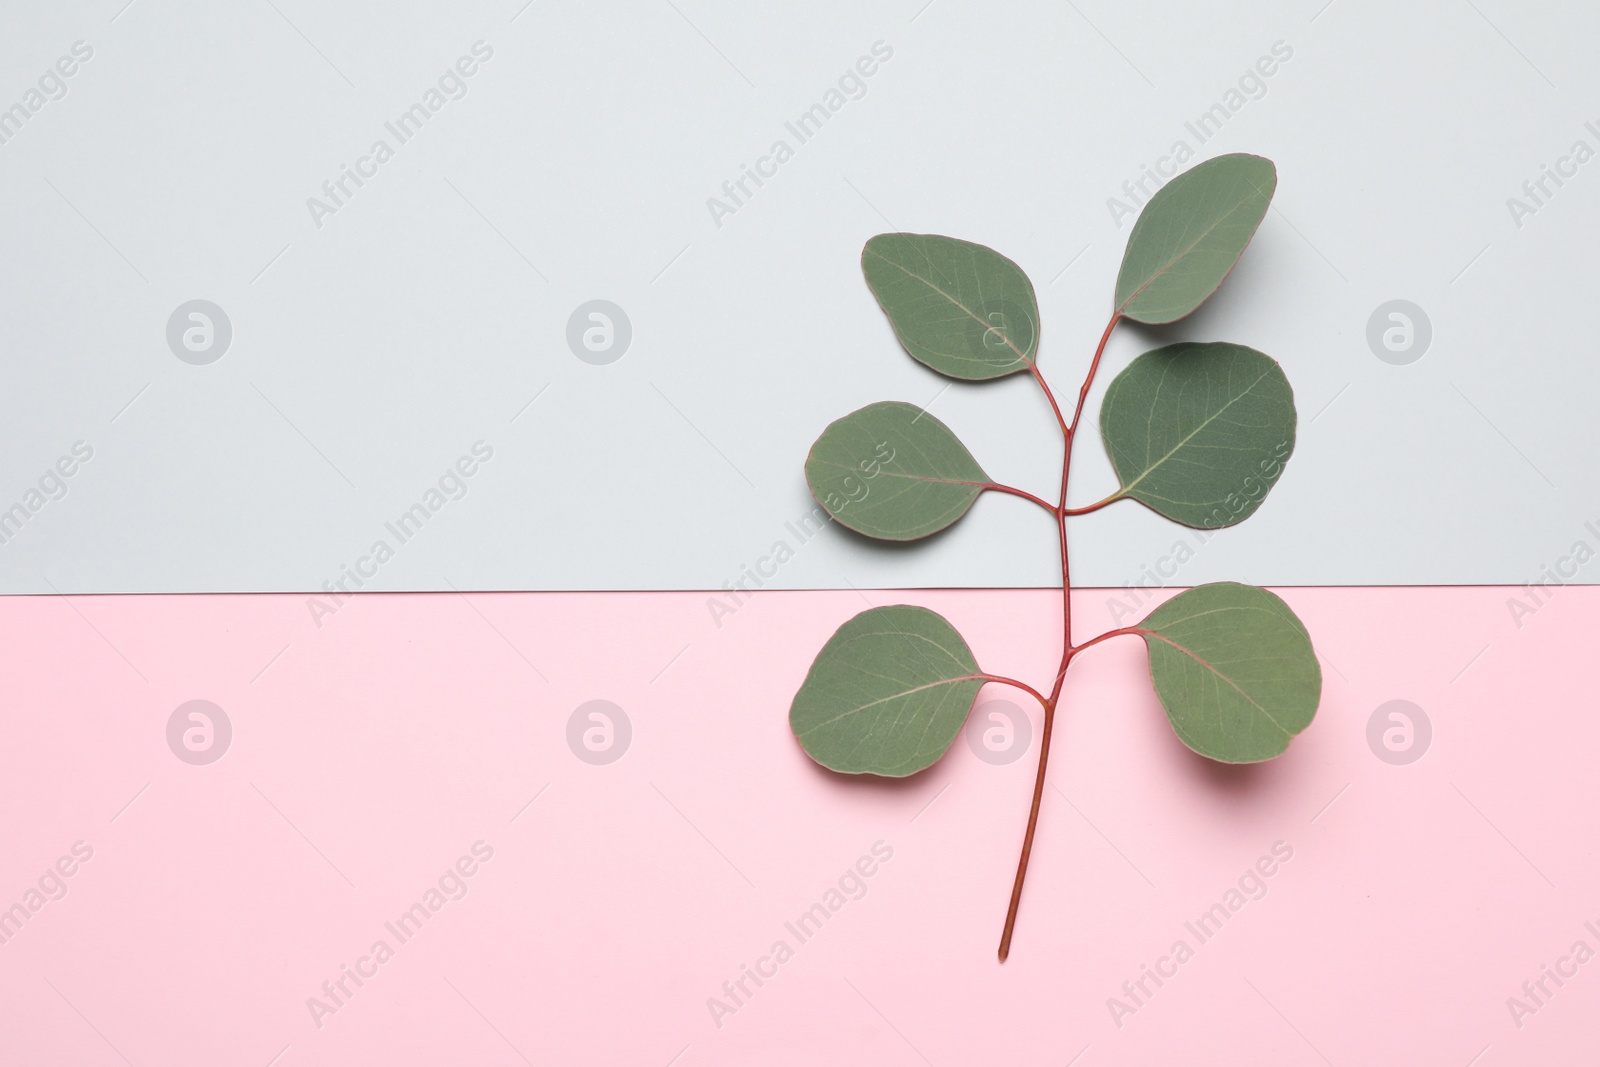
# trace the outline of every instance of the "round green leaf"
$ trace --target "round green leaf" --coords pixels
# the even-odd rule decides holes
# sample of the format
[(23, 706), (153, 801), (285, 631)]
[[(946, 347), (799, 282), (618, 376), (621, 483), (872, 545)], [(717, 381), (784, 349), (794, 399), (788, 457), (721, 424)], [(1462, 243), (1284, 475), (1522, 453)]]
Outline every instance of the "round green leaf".
[(830, 424), (814, 444), (804, 466), (807, 480), (815, 499), (840, 523), (860, 533), (883, 540), (906, 541), (926, 537), (951, 525), (966, 513), (991, 479), (946, 424), (919, 408), (902, 402), (880, 402), (861, 409)]
[(1276, 184), (1276, 168), (1269, 159), (1245, 154), (1231, 154), (1210, 159), (1173, 178), (1154, 195), (1138, 217), (1129, 237), (1115, 291), (1115, 307), (1120, 314), (1136, 321), (1153, 324), (1171, 323), (1191, 313), (1221, 285), (1253, 236), (1268, 209)]
[(966, 719), (984, 679), (967, 644), (949, 622), (935, 612), (917, 606), (903, 605), (868, 609), (844, 624), (819, 652), (790, 709), (790, 726), (810, 758), (833, 771), (904, 777), (934, 764), (950, 747)]
[(1147, 642), (1153, 684), (1177, 736), (1192, 750), (1211, 759), (1231, 763), (1249, 763), (1273, 758), (1286, 750), (1293, 737), (1309, 725), (1317, 710), (1321, 686), (1320, 666), (1305, 627), (1280, 598), (1265, 589), (1233, 583), (1213, 583), (1182, 592), (1156, 609), (1135, 629)]
[(862, 265), (866, 281), (886, 313), (901, 343), (913, 357), (941, 374), (964, 380), (987, 380), (1026, 370), (1035, 357), (1039, 335), (1039, 315), (1032, 283), (1013, 261), (984, 246), (939, 235), (892, 233), (873, 236), (863, 248)]
[(1248, 347), (1224, 343), (1179, 343), (1149, 352), (1136, 359), (1111, 382), (1101, 409), (1101, 430), (1106, 449), (1122, 486), (1116, 497), (1132, 497), (1173, 521), (1208, 530), (1238, 523), (1254, 512), (1281, 474), (1295, 444), (1296, 418), (1292, 390), (1280, 366), (1271, 358)]

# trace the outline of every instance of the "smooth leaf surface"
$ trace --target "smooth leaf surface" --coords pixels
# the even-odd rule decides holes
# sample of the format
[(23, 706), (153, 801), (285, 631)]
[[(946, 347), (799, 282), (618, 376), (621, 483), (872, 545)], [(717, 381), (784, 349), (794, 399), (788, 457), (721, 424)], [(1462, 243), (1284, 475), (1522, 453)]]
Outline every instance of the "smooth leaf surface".
[(987, 380), (1026, 370), (1035, 357), (1039, 335), (1039, 316), (1032, 283), (1017, 264), (985, 246), (938, 235), (892, 233), (873, 236), (863, 248), (862, 265), (865, 278), (906, 350), (916, 359), (944, 375), (963, 380)]
[(1320, 667), (1306, 629), (1281, 599), (1265, 589), (1233, 583), (1213, 583), (1182, 592), (1153, 611), (1137, 629), (1147, 643), (1152, 681), (1176, 734), (1194, 752), (1225, 763), (1249, 763), (1273, 758), (1285, 751), (1293, 737), (1309, 725), (1317, 709), (1321, 687)]
[(1134, 498), (1166, 517), (1194, 528), (1211, 529), (1237, 524), (1255, 511), (1280, 476), (1294, 448), (1297, 422), (1292, 390), (1280, 366), (1271, 358), (1249, 347), (1224, 343), (1180, 343), (1145, 353), (1127, 366), (1110, 384), (1101, 409), (1101, 434), (1121, 486), (1116, 496)]
[(966, 513), (991, 479), (946, 424), (916, 406), (896, 401), (871, 404), (830, 424), (814, 444), (804, 466), (807, 481), (815, 498), (837, 521), (860, 533), (884, 540), (905, 541), (926, 537), (951, 525)]
[(844, 624), (820, 651), (790, 708), (790, 726), (810, 758), (833, 771), (903, 777), (922, 770), (939, 760), (957, 736), (984, 681), (969, 647), (950, 623), (937, 613), (917, 606), (903, 605), (868, 609)]
[(1231, 154), (1210, 159), (1173, 178), (1154, 195), (1138, 217), (1129, 237), (1115, 291), (1115, 309), (1128, 319), (1151, 324), (1171, 323), (1193, 312), (1220, 286), (1243, 252), (1264, 217), (1276, 187), (1276, 168), (1270, 160), (1255, 155)]

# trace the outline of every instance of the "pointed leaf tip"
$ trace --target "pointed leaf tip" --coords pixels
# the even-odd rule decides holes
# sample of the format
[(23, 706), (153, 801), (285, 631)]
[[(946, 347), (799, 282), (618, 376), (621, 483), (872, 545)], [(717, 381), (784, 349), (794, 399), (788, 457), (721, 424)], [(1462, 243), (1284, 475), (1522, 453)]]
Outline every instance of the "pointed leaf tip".
[(953, 524), (968, 511), (990, 478), (946, 424), (922, 409), (903, 402), (881, 402), (864, 407), (830, 424), (813, 446), (805, 465), (806, 479), (816, 500), (833, 518), (854, 531), (882, 540), (905, 541), (927, 537)]
[(1114, 307), (1123, 317), (1149, 324), (1167, 324), (1189, 315), (1218, 289), (1246, 248), (1269, 208), (1277, 180), (1275, 164), (1261, 156), (1232, 154), (1212, 158), (1173, 178), (1157, 192), (1144, 207), (1129, 236), (1115, 290)]
[(1026, 370), (1036, 356), (1039, 337), (1039, 313), (1032, 283), (1017, 264), (986, 246), (939, 235), (890, 233), (873, 236), (863, 248), (862, 267), (866, 280), (902, 344), (912, 356), (935, 371), (959, 380), (989, 380)]

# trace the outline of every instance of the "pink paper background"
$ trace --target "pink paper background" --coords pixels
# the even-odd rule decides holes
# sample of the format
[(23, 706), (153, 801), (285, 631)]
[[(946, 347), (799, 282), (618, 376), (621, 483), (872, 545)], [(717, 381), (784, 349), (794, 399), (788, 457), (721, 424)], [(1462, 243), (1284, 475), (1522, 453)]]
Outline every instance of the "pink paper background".
[[(1593, 797), (1600, 738), (1589, 675), (1600, 630), (1600, 589), (1563, 588), (1518, 628), (1503, 589), (1285, 589), (1324, 657), (1325, 691), (1317, 720), (1280, 761), (1244, 770), (1207, 764), (1176, 741), (1149, 689), (1141, 644), (1119, 638), (1073, 666), (1012, 961), (993, 958), (1031, 789), (1035, 753), (1003, 767), (980, 762), (963, 740), (929, 773), (898, 783), (842, 779), (811, 766), (786, 729), (787, 703), (821, 642), (864, 603), (919, 602), (948, 615), (989, 670), (1044, 684), (1056, 658), (1056, 600), (1049, 592), (768, 593), (714, 625), (703, 594), (363, 595), (315, 626), (302, 596), (49, 597), (0, 599), (7, 658), (0, 909), (18, 901), (79, 840), (94, 854), (0, 950), (0, 1062), (8, 1064), (817, 1064), (1542, 1064), (1586, 1062), (1600, 1046), (1600, 959), (1586, 964), (1518, 1027), (1506, 1002), (1600, 923), (1600, 819)], [(192, 698), (220, 704), (235, 730), (229, 751), (209, 767), (184, 764), (166, 747), (167, 718)], [(1367, 720), (1381, 703), (1414, 700), (1433, 722), (1432, 747), (1412, 765), (1387, 765), (1367, 746)], [(568, 716), (597, 697), (625, 708), (634, 737), (617, 763), (590, 766), (567, 747)], [(1280, 840), (1294, 856), (1203, 946), (1184, 928)], [(804, 945), (785, 928), (879, 840), (894, 856)], [(479, 840), (494, 854), (407, 944), (384, 929)], [(1119, 1028), (1106, 1002), (1183, 937), (1195, 955)], [(382, 937), (395, 954), (318, 1028), (306, 1002)], [(795, 954), (718, 1027), (706, 1002), (782, 938)], [(1075, 602), (1085, 633), (1110, 625), (1107, 591), (1080, 591)], [(991, 686), (979, 698), (1027, 704), (1025, 697)]]

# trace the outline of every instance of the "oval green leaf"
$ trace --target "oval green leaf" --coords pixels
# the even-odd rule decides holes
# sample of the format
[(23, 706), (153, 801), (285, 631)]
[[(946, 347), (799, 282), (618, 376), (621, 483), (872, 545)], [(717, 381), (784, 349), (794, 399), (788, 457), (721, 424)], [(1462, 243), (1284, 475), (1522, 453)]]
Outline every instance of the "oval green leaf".
[(935, 612), (917, 606), (903, 605), (868, 609), (842, 625), (819, 652), (790, 709), (790, 727), (809, 757), (833, 771), (903, 777), (927, 768), (946, 753), (966, 719), (984, 679), (967, 644), (949, 622)]
[(1153, 195), (1131, 230), (1115, 291), (1116, 312), (1132, 320), (1152, 324), (1171, 323), (1191, 313), (1217, 290), (1244, 251), (1268, 209), (1276, 184), (1276, 168), (1270, 160), (1249, 154), (1229, 154), (1208, 160), (1175, 177)]
[(1249, 763), (1273, 758), (1286, 750), (1293, 737), (1309, 725), (1317, 710), (1321, 686), (1321, 670), (1306, 629), (1281, 599), (1265, 589), (1233, 583), (1214, 583), (1184, 591), (1154, 610), (1136, 629), (1148, 646), (1152, 681), (1173, 728), (1183, 743), (1199, 754), (1224, 763)]
[(987, 380), (1026, 370), (1036, 356), (1039, 334), (1039, 315), (1032, 283), (1017, 264), (985, 246), (938, 235), (894, 233), (873, 236), (863, 248), (862, 267), (867, 283), (887, 315), (900, 342), (912, 356), (935, 371), (960, 380)]
[(830, 424), (813, 445), (804, 468), (813, 497), (840, 523), (862, 534), (883, 540), (908, 541), (926, 537), (951, 525), (966, 513), (991, 479), (946, 424), (916, 406), (900, 402), (881, 402), (865, 407)]
[(1279, 478), (1294, 448), (1297, 422), (1292, 390), (1280, 366), (1272, 358), (1245, 346), (1223, 343), (1181, 343), (1148, 352), (1134, 360), (1111, 382), (1101, 409), (1101, 434), (1121, 486), (1114, 498), (1132, 497), (1171, 520), (1203, 530), (1235, 525), (1253, 513)]

